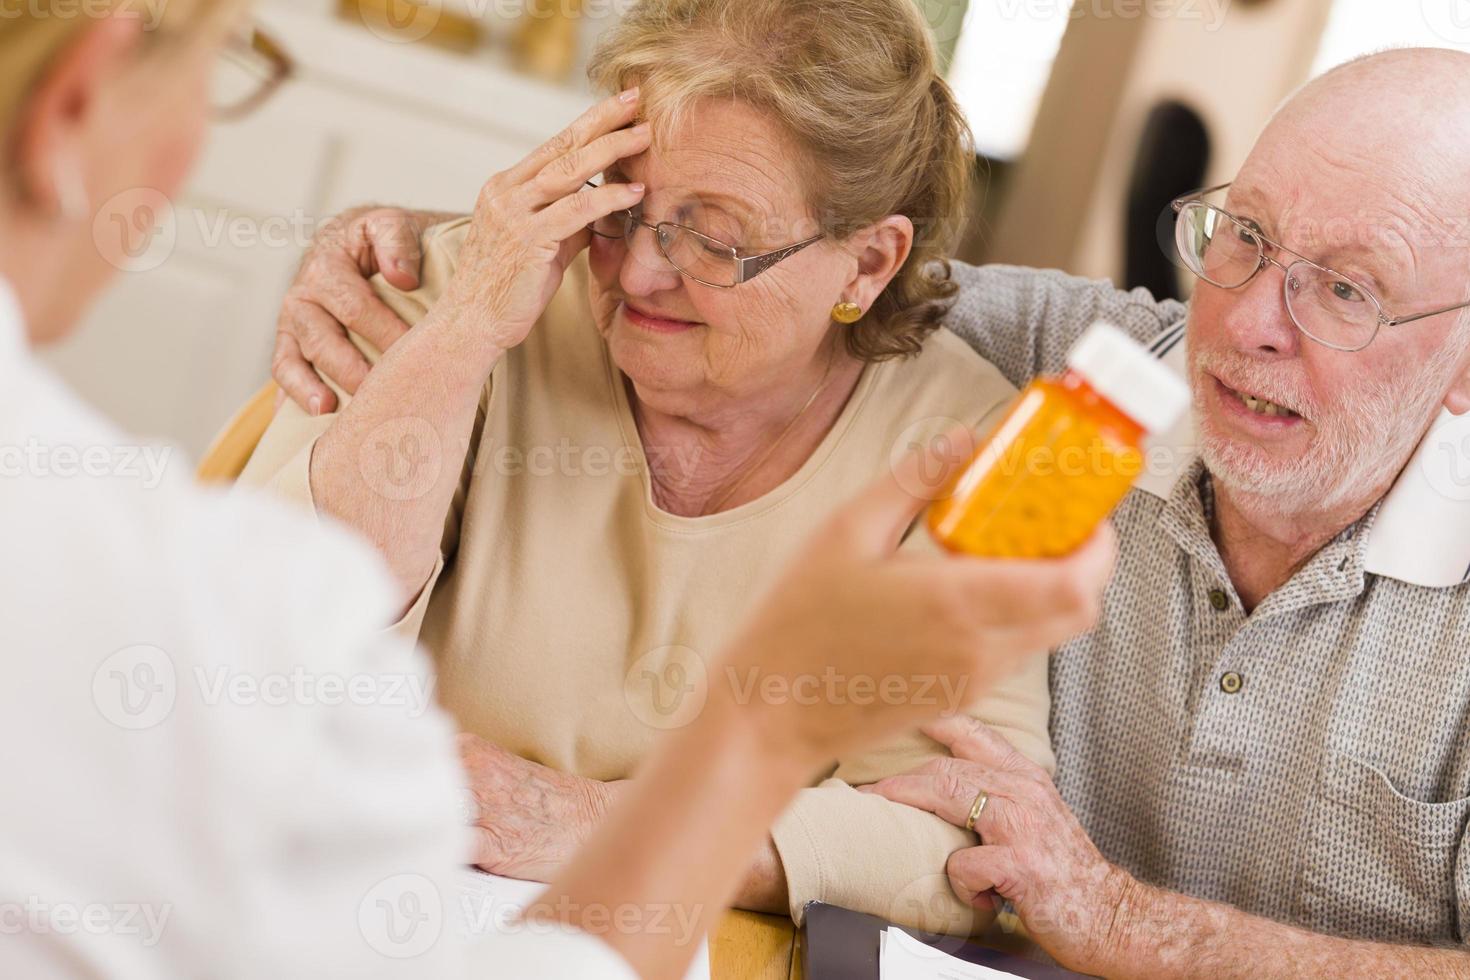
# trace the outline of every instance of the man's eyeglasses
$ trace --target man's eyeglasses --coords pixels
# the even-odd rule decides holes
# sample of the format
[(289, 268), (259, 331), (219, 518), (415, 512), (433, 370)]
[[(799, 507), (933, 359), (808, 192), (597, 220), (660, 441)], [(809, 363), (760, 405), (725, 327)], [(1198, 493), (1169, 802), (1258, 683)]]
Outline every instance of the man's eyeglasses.
[[(749, 281), (779, 263), (822, 239), (821, 235), (762, 254), (742, 256), (741, 249), (683, 225), (669, 222), (650, 224), (630, 210), (619, 210), (589, 225), (589, 229), (598, 237), (630, 243), (640, 227), (652, 230), (663, 255), (678, 272), (697, 282), (719, 288), (730, 288)], [(595, 181), (588, 181), (587, 186), (594, 188), (601, 186)]]
[[(1286, 309), (1297, 327), (1312, 340), (1335, 350), (1354, 352), (1366, 349), (1383, 326), (1392, 327), (1470, 307), (1470, 301), (1423, 313), (1406, 316), (1390, 315), (1370, 290), (1353, 279), (1318, 264), (1265, 236), (1255, 225), (1201, 199), (1231, 187), (1227, 184), (1188, 194), (1171, 203), (1177, 217), (1175, 241), (1181, 260), (1193, 274), (1218, 287), (1232, 289), (1244, 286), (1269, 264), (1283, 270)], [(1273, 251), (1295, 258), (1287, 264), (1272, 256)]]
[(216, 119), (234, 120), (248, 115), (262, 105), (293, 73), (295, 64), (283, 48), (258, 27), (249, 25), (231, 35), (225, 42), (212, 84), (211, 103)]

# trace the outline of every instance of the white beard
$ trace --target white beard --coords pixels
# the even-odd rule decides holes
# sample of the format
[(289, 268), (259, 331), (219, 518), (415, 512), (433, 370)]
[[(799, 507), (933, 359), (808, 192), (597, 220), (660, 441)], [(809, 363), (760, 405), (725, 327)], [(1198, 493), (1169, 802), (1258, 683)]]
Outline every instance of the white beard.
[[(1275, 515), (1334, 510), (1387, 484), (1405, 464), (1434, 418), (1460, 352), (1447, 343), (1424, 365), (1403, 377), (1366, 383), (1327, 406), (1316, 404), (1306, 392), (1292, 392), (1274, 370), (1263, 369), (1259, 362), (1215, 352), (1189, 354), (1195, 415), (1199, 421), (1200, 453), (1211, 475), (1236, 497), (1249, 498)], [(1315, 435), (1305, 454), (1295, 459), (1283, 461), (1249, 442), (1220, 432), (1212, 426), (1205, 408), (1205, 387), (1213, 383), (1203, 371), (1216, 365), (1230, 365), (1226, 375), (1248, 389), (1287, 398), (1287, 403), (1311, 420)]]

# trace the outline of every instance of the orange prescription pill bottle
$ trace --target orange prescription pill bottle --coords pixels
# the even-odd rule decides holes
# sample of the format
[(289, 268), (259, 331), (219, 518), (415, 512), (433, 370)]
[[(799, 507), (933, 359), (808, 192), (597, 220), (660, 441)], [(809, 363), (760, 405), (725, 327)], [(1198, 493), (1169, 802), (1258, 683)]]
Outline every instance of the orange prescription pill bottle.
[(1190, 402), (1189, 390), (1183, 379), (1119, 329), (1101, 321), (1090, 327), (1067, 357), (1067, 369), (1060, 377), (1039, 379), (1031, 383), (928, 512), (928, 525), (935, 538), (949, 550), (984, 557), (1059, 557), (1081, 546), (1122, 500), (1142, 470), (1144, 437), (1170, 429)]

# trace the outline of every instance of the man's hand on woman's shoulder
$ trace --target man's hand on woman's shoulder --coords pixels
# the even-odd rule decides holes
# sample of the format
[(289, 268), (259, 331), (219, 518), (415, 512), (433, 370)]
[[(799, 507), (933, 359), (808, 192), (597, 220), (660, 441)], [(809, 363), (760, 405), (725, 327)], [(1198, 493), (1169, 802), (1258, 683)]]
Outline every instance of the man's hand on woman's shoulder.
[(409, 329), (376, 295), (368, 281), (380, 272), (396, 289), (411, 290), (419, 287), (422, 261), (421, 237), (428, 228), (458, 216), (443, 213), (370, 206), (343, 212), (319, 230), (284, 300), (278, 323), (271, 373), (283, 393), (312, 415), (336, 411), (338, 398), (324, 377), (354, 395), (371, 368), (368, 361), (346, 335), (349, 329), (384, 352)]
[[(457, 269), (445, 296), (450, 314), (470, 312), (485, 342), (504, 351), (521, 343), (550, 302), (570, 261), (589, 245), (591, 223), (642, 202), (644, 185), (625, 181), (590, 186), (591, 179), (619, 160), (645, 152), (652, 140), (649, 124), (634, 125), (639, 109), (639, 91), (632, 89), (601, 101), (515, 166), (492, 176), (481, 189)], [(409, 330), (374, 292), (367, 280), (380, 272), (394, 288), (417, 289), (422, 271), (422, 233), (447, 216), (388, 208), (371, 208), (345, 214), (319, 233), (285, 299), (279, 323), (272, 373), (284, 392), (313, 416), (336, 409), (337, 399), (320, 375), (354, 395), (372, 368), (346, 335), (348, 328), (383, 353)]]

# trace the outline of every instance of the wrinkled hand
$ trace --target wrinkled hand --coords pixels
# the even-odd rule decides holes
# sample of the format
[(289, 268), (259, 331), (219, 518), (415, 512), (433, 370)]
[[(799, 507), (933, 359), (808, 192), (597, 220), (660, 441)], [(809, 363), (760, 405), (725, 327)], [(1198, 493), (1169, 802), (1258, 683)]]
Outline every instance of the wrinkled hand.
[(461, 758), (477, 813), (472, 816), (476, 839), (474, 863), (488, 872), (527, 880), (547, 881), (592, 833), (621, 784), (602, 782), (564, 773), (519, 757), (473, 734), (463, 733), (457, 738)]
[(313, 415), (337, 410), (337, 396), (318, 373), (354, 395), (370, 370), (369, 362), (347, 336), (348, 328), (384, 352), (409, 329), (377, 296), (367, 280), (380, 272), (396, 288), (407, 290), (418, 288), (421, 269), (421, 235), (442, 216), (390, 208), (369, 208), (344, 213), (318, 232), (284, 301), (278, 320), (272, 374), (283, 394)]
[(648, 124), (626, 128), (638, 114), (638, 92), (634, 90), (602, 101), (514, 167), (489, 179), (480, 193), (467, 237), (458, 257), (455, 275), (441, 302), (478, 325), (485, 341), (505, 351), (523, 342), (559, 288), (567, 266), (592, 240), (588, 226), (613, 212), (633, 208), (643, 200), (642, 184), (615, 182), (593, 189), (586, 182), (620, 160), (646, 151), (652, 140)]
[[(928, 450), (911, 454), (817, 531), (782, 574), (715, 670), (755, 693), (753, 705), (763, 727), (781, 740), (793, 762), (828, 760), (936, 717), (945, 707), (931, 693), (939, 689), (957, 692), (963, 704), (973, 703), (997, 682), (1013, 674), (1023, 662), (1090, 628), (1096, 619), (1115, 553), (1115, 535), (1106, 526), (1078, 552), (1061, 559), (997, 561), (954, 555), (893, 552), (926, 501), (905, 488), (927, 486), (920, 477), (921, 467), (951, 468), (955, 463)], [(792, 697), (766, 698), (761, 691), (792, 691)]]
[(954, 891), (963, 900), (987, 910), (999, 904), (995, 896), (1011, 902), (1030, 935), (1064, 966), (1083, 973), (1104, 973), (1118, 944), (1129, 896), (1138, 883), (1103, 857), (1059, 794), (1047, 773), (1015, 750), (1004, 738), (974, 719), (955, 716), (924, 726), (923, 732), (950, 748), (954, 757), (932, 760), (908, 773), (890, 777), (862, 789), (927, 811), (963, 828), (980, 792), (990, 795), (975, 828), (983, 844), (956, 852), (948, 860), (947, 873)]
[[(514, 167), (491, 178), (482, 189), (453, 280), (442, 299), (485, 327), (487, 341), (505, 351), (521, 343), (554, 295), (569, 263), (591, 240), (587, 226), (611, 212), (636, 206), (644, 197), (641, 185), (619, 183), (592, 190), (585, 183), (616, 161), (646, 150), (652, 138), (646, 126), (624, 129), (638, 114), (635, 93), (601, 102)], [(367, 279), (380, 272), (396, 289), (411, 290), (420, 286), (423, 232), (451, 215), (375, 207), (345, 214), (319, 233), (286, 297), (279, 319), (271, 373), (284, 394), (313, 415), (337, 410), (337, 397), (319, 374), (354, 395), (372, 368), (346, 335), (349, 328), (382, 352), (388, 350), (409, 328), (374, 292)]]

